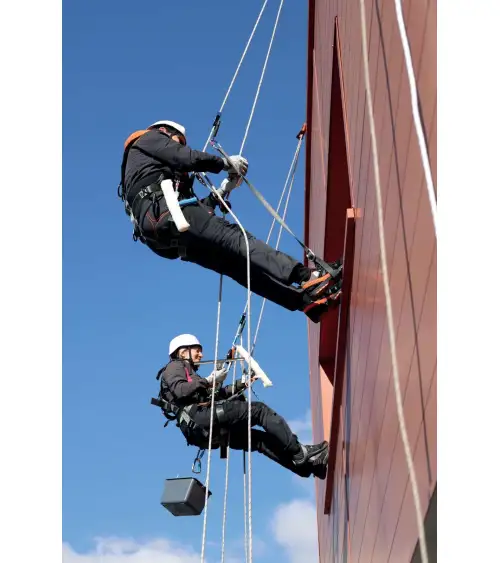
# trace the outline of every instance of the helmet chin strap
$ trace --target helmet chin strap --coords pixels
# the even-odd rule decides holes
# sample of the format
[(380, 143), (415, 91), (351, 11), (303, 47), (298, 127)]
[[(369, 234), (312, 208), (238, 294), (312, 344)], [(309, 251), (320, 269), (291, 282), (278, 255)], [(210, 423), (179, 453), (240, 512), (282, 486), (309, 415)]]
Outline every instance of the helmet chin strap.
[(199, 366), (195, 365), (194, 361), (192, 357), (192, 347), (190, 347), (188, 348), (189, 354), (189, 361), (194, 371), (197, 372), (199, 368)]

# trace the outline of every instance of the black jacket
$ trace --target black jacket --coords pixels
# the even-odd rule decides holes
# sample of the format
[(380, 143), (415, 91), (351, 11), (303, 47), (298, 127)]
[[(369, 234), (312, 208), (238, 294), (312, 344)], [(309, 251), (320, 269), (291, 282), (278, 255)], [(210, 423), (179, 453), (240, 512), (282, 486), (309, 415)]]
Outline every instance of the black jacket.
[(166, 134), (155, 128), (143, 134), (133, 145), (128, 154), (124, 175), (125, 183), (124, 188), (127, 195), (137, 191), (134, 187), (141, 189), (149, 183), (156, 182), (162, 172), (165, 179), (171, 179), (176, 174), (185, 174), (186, 178), (188, 172), (205, 172), (218, 173), (222, 171), (224, 166), (224, 160), (218, 156), (195, 150), (174, 141)]
[[(190, 362), (186, 360), (172, 360), (164, 369), (161, 375), (161, 381), (162, 395), (164, 399), (175, 404), (180, 407), (192, 404), (205, 402), (209, 400), (212, 387), (212, 384), (205, 379), (196, 374)], [(235, 383), (234, 391), (232, 384), (221, 388), (216, 395), (216, 399), (226, 399), (244, 388), (245, 384), (240, 380)]]

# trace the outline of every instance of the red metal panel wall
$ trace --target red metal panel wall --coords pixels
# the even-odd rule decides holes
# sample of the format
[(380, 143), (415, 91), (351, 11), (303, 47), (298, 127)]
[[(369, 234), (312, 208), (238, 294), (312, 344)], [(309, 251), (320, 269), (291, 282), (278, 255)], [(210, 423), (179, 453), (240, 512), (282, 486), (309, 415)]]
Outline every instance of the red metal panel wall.
[[(330, 514), (323, 515), (325, 483), (317, 483), (320, 562), (409, 562), (417, 541), (416, 521), (407, 468), (397, 420), (389, 349), (385, 303), (380, 266), (380, 251), (372, 157), (363, 74), (360, 7), (356, 0), (318, 0), (310, 2), (310, 19), (308, 97), (308, 161), (306, 167), (306, 242), (321, 256), (325, 251), (326, 209), (328, 177), (336, 172), (329, 169), (330, 114), (335, 22), (337, 17), (344, 86), (348, 163), (351, 183), (352, 205), (362, 212), (356, 222), (355, 257), (341, 420)], [(399, 369), (408, 431), (416, 467), (424, 514), (436, 481), (436, 241), (411, 108), (411, 98), (393, 0), (365, 0), (370, 71), (385, 219), (385, 230)], [(403, 5), (433, 177), (436, 183), (436, 1), (406, 0)], [(320, 326), (309, 324), (310, 370), (314, 436), (321, 440), (330, 430), (325, 428), (331, 408), (331, 387), (319, 368)]]

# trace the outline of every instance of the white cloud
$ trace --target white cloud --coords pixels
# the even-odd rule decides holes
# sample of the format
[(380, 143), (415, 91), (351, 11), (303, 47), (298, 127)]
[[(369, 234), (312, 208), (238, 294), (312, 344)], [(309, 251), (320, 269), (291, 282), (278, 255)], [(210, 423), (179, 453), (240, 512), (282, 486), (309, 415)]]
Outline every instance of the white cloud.
[(301, 442), (305, 444), (312, 444), (312, 417), (310, 408), (302, 418), (295, 419), (288, 421), (289, 425), (292, 430), (298, 437)]
[(188, 546), (182, 546), (174, 542), (162, 539), (151, 540), (141, 543), (131, 539), (113, 538), (97, 538), (95, 548), (89, 552), (82, 554), (75, 552), (69, 544), (63, 543), (63, 563), (199, 563), (200, 555)]
[(316, 508), (314, 504), (308, 500), (298, 499), (278, 506), (272, 520), (272, 527), (277, 543), (283, 547), (289, 558), (289, 563), (316, 563), (319, 559), (317, 529), (317, 519)]
[[(200, 553), (188, 545), (182, 544), (165, 539), (155, 539), (142, 542), (129, 538), (108, 537), (95, 539), (95, 548), (85, 553), (78, 553), (67, 543), (63, 543), (63, 563), (200, 563)], [(244, 557), (235, 557), (230, 551), (236, 551), (235, 546), (226, 550), (225, 562), (230, 563), (242, 563)], [(217, 555), (215, 560), (219, 560), (220, 545), (213, 542), (207, 542), (207, 547), (215, 548)]]
[[(62, 563), (200, 563), (200, 554), (193, 547), (166, 539), (153, 539), (142, 542), (131, 538), (109, 537), (105, 538), (96, 538), (94, 548), (84, 553), (78, 553), (67, 543), (63, 543), (63, 552)], [(314, 503), (306, 499), (296, 499), (275, 508), (271, 523), (271, 530), (276, 541), (286, 554), (288, 563), (318, 563), (318, 553), (316, 509)], [(244, 559), (243, 538), (229, 540), (226, 546), (226, 563), (242, 563)], [(253, 546), (254, 557), (263, 556), (266, 550), (264, 542), (259, 537), (254, 537)], [(214, 557), (213, 561), (218, 561), (220, 557), (219, 552), (220, 546), (207, 541)], [(285, 561), (280, 557), (279, 561)]]

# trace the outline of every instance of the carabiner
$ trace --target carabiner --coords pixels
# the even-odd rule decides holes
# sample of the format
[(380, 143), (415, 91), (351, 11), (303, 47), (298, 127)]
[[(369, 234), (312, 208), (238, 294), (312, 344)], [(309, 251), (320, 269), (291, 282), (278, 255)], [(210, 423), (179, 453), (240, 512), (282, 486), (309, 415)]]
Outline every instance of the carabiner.
[(201, 473), (201, 459), (202, 459), (205, 452), (205, 451), (200, 448), (199, 449), (193, 463), (192, 468), (192, 473), (197, 474)]

